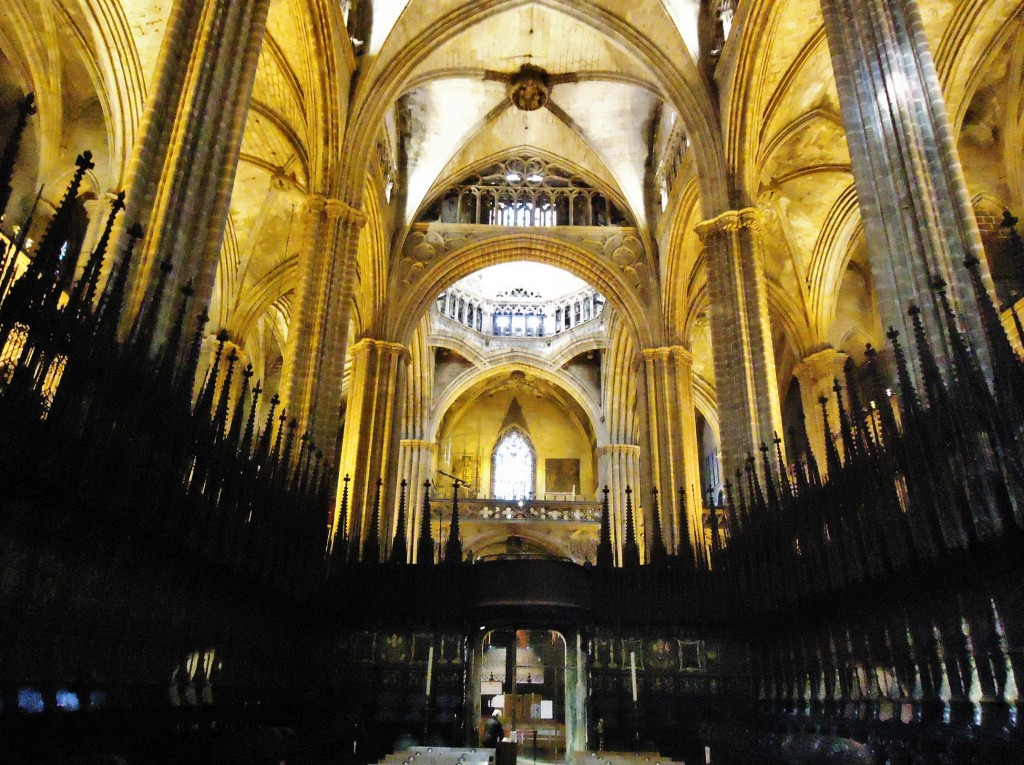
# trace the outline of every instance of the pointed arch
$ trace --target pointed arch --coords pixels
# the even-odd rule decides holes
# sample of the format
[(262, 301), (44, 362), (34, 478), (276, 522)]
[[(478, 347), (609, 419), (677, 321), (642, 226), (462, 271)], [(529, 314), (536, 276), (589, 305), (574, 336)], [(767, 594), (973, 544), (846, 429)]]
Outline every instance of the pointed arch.
[(373, 142), (386, 111), (394, 102), (432, 50), (501, 12), (531, 1), (570, 17), (579, 23), (599, 30), (615, 43), (631, 51), (651, 75), (675, 110), (682, 116), (694, 147), (704, 207), (713, 215), (728, 208), (729, 194), (717, 117), (710, 93), (710, 86), (692, 58), (676, 61), (652, 39), (620, 16), (596, 4), (582, 5), (574, 0), (516, 0), (512, 2), (497, 0), (473, 0), (454, 8), (440, 19), (423, 25), (391, 56), (374, 60), (355, 92), (347, 151), (339, 171), (339, 186), (342, 197), (355, 207), (361, 207), (365, 166), (372, 154)]
[(468, 244), (418, 266), (422, 269), (410, 275), (411, 283), (392, 288), (401, 298), (388, 304), (384, 325), (388, 336), (405, 345), (420, 319), (437, 296), (452, 284), (484, 267), (500, 263), (525, 260), (548, 264), (568, 271), (597, 289), (618, 311), (629, 329), (638, 339), (640, 347), (654, 347), (658, 337), (657, 327), (651, 320), (652, 311), (650, 303), (658, 299), (651, 284), (653, 277), (643, 258), (628, 267), (620, 267), (611, 260), (601, 257), (568, 240), (550, 235), (526, 232), (470, 240)]
[[(493, 498), (512, 500), (534, 498), (536, 491), (537, 461), (536, 450), (528, 433), (517, 422), (505, 426), (498, 434), (491, 454), (491, 482), (490, 493)], [(516, 399), (513, 399), (513, 406), (518, 406)]]

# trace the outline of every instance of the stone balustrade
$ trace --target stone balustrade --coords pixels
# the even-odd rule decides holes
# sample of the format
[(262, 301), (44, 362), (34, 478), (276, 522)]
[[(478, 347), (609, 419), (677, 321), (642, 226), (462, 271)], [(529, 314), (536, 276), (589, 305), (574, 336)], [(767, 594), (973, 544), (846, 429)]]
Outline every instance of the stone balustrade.
[[(459, 499), (459, 513), (462, 520), (484, 521), (491, 520), (505, 522), (510, 521), (587, 523), (600, 524), (601, 504), (595, 501), (569, 500), (526, 500), (470, 499)], [(451, 500), (438, 499), (431, 502), (432, 513), (436, 517), (449, 518), (451, 514)]]

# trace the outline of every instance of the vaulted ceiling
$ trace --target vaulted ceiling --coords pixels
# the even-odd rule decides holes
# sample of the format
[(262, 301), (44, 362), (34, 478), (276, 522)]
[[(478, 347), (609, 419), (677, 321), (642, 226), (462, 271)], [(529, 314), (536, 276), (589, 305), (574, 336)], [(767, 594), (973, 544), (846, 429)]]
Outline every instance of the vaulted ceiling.
[[(311, 193), (351, 200), (370, 214), (359, 262), (359, 284), (372, 298), (360, 302), (356, 314), (367, 328), (388, 287), (388, 254), (400, 248), (403, 227), (441, 186), (491, 158), (513, 152), (560, 158), (621, 198), (658, 260), (666, 325), (694, 350), (709, 379), (703, 262), (693, 226), (724, 205), (758, 205), (766, 214), (770, 304), (779, 354), (795, 361), (818, 345), (859, 345), (879, 329), (873, 321), (870, 273), (819, 0), (751, 0), (739, 3), (728, 42), (709, 59), (708, 30), (716, 0), (362, 0), (349, 25), (350, 43), (340, 24), (331, 43), (341, 50), (339, 70), (326, 70), (314, 44), (328, 14), (342, 14), (342, 0), (272, 0), (234, 187), (213, 320), (266, 350), (267, 365), (277, 363), (284, 348), (304, 202)], [(19, 216), (41, 182), (55, 199), (74, 155), (88, 147), (98, 156), (89, 191), (100, 194), (123, 186), (173, 4), (171, 0), (9, 0), (0, 18), (0, 99), (6, 108), (16, 93), (33, 88), (42, 100), (15, 184)], [(947, 100), (971, 195), (993, 209), (1021, 207), (1022, 74), (1021, 4), (1013, 0), (919, 0), (924, 27)], [(508, 101), (509, 81), (523, 64), (539, 66), (550, 76), (550, 100), (536, 111), (521, 111)], [(681, 124), (688, 146), (671, 188), (659, 189), (665, 126)], [(394, 176), (379, 176), (375, 142), (394, 165)], [(336, 97), (329, 115), (316, 104), (324, 84)], [(323, 137), (328, 119), (337, 121), (333, 143)], [(781, 377), (793, 364), (779, 363)]]
[[(562, 11), (528, 2), (495, 15), (451, 38), (428, 55), (401, 102), (407, 112), (406, 133), (408, 180), (405, 215), (410, 220), (435, 182), (481, 159), (515, 147), (532, 147), (561, 157), (609, 183), (628, 201), (635, 220), (645, 221), (644, 183), (653, 134), (652, 123), (661, 101), (654, 84), (637, 60), (606, 35)], [(509, 81), (522, 65), (538, 66), (551, 76), (551, 97), (538, 112), (520, 111), (508, 100)]]

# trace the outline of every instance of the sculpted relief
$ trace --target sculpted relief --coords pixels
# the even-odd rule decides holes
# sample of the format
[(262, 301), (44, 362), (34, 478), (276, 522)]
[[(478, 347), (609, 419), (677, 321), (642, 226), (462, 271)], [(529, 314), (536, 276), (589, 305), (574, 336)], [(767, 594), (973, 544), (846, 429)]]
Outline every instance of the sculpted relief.
[[(591, 253), (614, 267), (643, 302), (655, 294), (653, 282), (654, 274), (649, 265), (643, 244), (633, 229), (620, 227), (606, 227), (596, 232), (592, 227), (582, 231), (567, 230), (548, 235), (552, 240), (570, 243)], [(488, 227), (476, 232), (466, 226), (439, 224), (417, 224), (406, 240), (396, 274), (398, 287), (406, 289), (417, 283), (423, 272), (441, 257), (455, 254), (464, 247), (482, 240), (507, 236), (507, 230)]]

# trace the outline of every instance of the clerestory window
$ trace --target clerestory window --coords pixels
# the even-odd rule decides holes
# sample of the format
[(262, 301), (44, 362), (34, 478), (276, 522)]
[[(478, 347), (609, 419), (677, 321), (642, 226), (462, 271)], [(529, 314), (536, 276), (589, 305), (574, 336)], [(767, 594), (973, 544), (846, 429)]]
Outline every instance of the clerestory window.
[(433, 222), (523, 227), (585, 226), (622, 226), (631, 224), (611, 198), (574, 172), (536, 157), (514, 157), (484, 168), (447, 187), (420, 215), (419, 222)]

